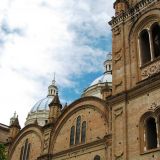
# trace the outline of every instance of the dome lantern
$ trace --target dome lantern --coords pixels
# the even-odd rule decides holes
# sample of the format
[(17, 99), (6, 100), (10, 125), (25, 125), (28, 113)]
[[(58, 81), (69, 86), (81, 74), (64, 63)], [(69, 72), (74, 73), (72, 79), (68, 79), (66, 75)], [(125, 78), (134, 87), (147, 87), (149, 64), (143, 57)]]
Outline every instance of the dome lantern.
[(55, 76), (55, 72), (54, 75), (54, 79), (52, 81), (51, 85), (49, 85), (48, 90), (48, 96), (55, 96), (58, 91), (58, 89), (56, 85)]
[(112, 56), (111, 52), (109, 52), (106, 57), (106, 61), (104, 62), (105, 72), (105, 73), (110, 74), (112, 74)]

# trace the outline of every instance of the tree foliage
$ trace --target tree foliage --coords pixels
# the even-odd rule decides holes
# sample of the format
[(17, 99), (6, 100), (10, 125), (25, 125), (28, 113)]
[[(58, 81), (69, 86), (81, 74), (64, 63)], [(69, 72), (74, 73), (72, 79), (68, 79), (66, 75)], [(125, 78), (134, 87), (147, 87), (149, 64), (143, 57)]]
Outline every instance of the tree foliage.
[(7, 160), (6, 155), (5, 146), (2, 144), (0, 144), (0, 160)]

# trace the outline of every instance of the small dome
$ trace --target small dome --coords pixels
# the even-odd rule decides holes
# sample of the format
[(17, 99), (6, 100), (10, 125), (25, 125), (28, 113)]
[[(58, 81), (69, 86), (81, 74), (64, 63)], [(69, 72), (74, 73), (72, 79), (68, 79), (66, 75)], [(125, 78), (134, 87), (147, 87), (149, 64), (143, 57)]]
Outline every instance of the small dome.
[(83, 92), (82, 95), (82, 97), (89, 96), (93, 96), (103, 99), (107, 96), (109, 96), (111, 94), (112, 86), (112, 54), (110, 53), (108, 53), (105, 61), (104, 64), (105, 71), (104, 74), (95, 79)]
[(35, 104), (32, 108), (30, 112), (30, 113), (34, 112), (43, 111), (48, 111), (49, 109), (49, 105), (51, 102), (53, 98), (53, 96), (49, 96), (47, 97), (43, 99), (42, 99)]
[(95, 79), (90, 85), (90, 87), (100, 83), (106, 83), (107, 82), (112, 83), (112, 75), (110, 74), (105, 74)]
[(49, 105), (56, 95), (56, 94), (58, 91), (58, 89), (56, 85), (55, 84), (55, 76), (54, 79), (50, 85), (48, 87), (48, 93), (47, 97), (40, 100), (33, 106), (28, 114), (27, 118), (26, 119), (25, 125), (31, 124), (35, 123), (35, 119), (37, 121), (38, 125), (43, 126), (47, 123), (49, 114)]

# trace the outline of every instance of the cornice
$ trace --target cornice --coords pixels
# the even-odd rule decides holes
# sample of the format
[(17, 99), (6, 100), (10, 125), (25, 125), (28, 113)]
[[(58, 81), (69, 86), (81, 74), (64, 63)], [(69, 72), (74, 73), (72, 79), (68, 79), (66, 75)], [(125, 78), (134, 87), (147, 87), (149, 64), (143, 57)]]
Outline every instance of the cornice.
[(145, 10), (146, 10), (146, 8), (152, 4), (154, 4), (156, 2), (160, 1), (160, 0), (142, 0), (139, 2), (133, 7), (130, 6), (128, 10), (126, 12), (122, 12), (119, 16), (113, 17), (112, 16), (112, 20), (109, 22), (109, 26), (110, 25), (113, 27), (122, 22), (128, 20), (126, 19), (131, 19), (131, 18), (139, 16), (137, 14), (137, 13), (142, 11)]
[(126, 100), (127, 95), (125, 91), (123, 92), (122, 92), (112, 96), (106, 98), (107, 103), (110, 107), (110, 105), (114, 105), (114, 104), (122, 102)]
[(127, 91), (122, 92), (117, 94), (113, 96), (108, 97), (106, 100), (109, 105), (113, 105), (118, 103), (130, 100), (139, 96), (147, 93), (156, 88), (160, 88), (160, 73), (156, 73), (158, 74), (155, 74), (146, 79), (139, 82), (137, 84), (135, 87)]
[(10, 128), (8, 128), (10, 127), (6, 128), (2, 126), (0, 126), (0, 130), (1, 129), (5, 131), (9, 132)]
[(150, 91), (155, 89), (156, 88), (160, 87), (160, 73), (155, 73), (157, 74), (154, 74), (148, 78), (141, 81), (137, 83), (137, 86), (132, 89), (128, 91), (128, 99), (131, 99), (140, 95), (145, 94), (148, 92), (150, 92)]
[(106, 142), (107, 147), (108, 146), (111, 146), (112, 144), (112, 134), (111, 133), (106, 135), (105, 134), (104, 138)]
[(41, 155), (41, 156), (36, 159), (38, 160), (51, 160), (53, 156), (53, 154), (44, 154), (46, 155)]
[(104, 139), (101, 139), (90, 143), (78, 145), (76, 146), (74, 146), (66, 150), (58, 152), (58, 153), (53, 154), (53, 157), (56, 157), (62, 155), (67, 154), (78, 151), (82, 149), (87, 149), (85, 148), (93, 147), (98, 145), (98, 146), (106, 143), (103, 142), (105, 142)]
[(101, 139), (90, 143), (77, 145), (78, 146), (74, 146), (66, 150), (61, 151), (57, 153), (52, 154), (48, 154), (42, 155), (41, 156), (36, 159), (38, 160), (50, 160), (55, 158), (55, 157), (67, 154), (67, 155), (71, 153), (79, 151), (79, 150), (88, 148), (101, 145), (105, 144), (104, 141), (105, 143), (104, 139)]

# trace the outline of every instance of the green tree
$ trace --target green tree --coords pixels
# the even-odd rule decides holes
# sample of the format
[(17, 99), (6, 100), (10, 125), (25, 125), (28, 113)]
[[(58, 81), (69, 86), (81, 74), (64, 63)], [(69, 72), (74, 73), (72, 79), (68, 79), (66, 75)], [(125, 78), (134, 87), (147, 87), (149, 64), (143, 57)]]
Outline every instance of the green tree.
[(0, 160), (7, 160), (6, 155), (5, 146), (2, 144), (0, 144)]

